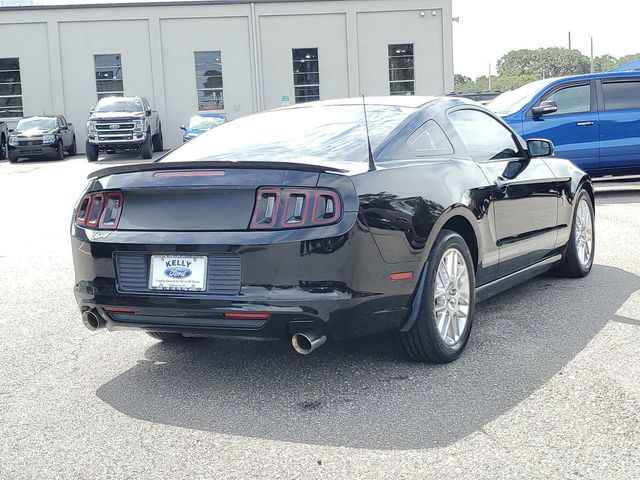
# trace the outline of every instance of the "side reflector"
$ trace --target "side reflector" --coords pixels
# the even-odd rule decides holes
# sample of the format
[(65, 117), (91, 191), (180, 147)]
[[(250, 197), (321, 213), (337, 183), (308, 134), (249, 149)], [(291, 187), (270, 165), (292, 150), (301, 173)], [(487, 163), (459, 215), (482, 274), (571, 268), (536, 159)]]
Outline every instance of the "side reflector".
[(389, 278), (393, 281), (397, 281), (411, 279), (413, 276), (413, 272), (399, 272), (397, 273), (393, 273), (389, 274)]
[(225, 318), (248, 319), (263, 319), (265, 320), (270, 318), (270, 313), (250, 313), (232, 312), (228, 312), (223, 314)]

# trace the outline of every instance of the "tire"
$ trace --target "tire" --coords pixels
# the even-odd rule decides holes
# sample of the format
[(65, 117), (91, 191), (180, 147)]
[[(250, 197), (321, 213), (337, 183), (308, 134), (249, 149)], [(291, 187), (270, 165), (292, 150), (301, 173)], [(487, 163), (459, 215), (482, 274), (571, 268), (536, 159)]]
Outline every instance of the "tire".
[(156, 332), (146, 332), (148, 335), (157, 340), (160, 340), (166, 343), (190, 343), (203, 340), (205, 337), (185, 337), (184, 335), (176, 333)]
[(88, 162), (95, 162), (98, 160), (98, 156), (99, 152), (97, 146), (88, 142), (87, 141), (85, 151), (86, 149), (86, 155)]
[[(459, 234), (448, 230), (442, 230), (436, 239), (427, 260), (424, 285), (422, 291), (417, 291), (415, 295), (422, 295), (416, 321), (408, 331), (399, 333), (401, 349), (412, 360), (439, 364), (452, 362), (461, 355), (468, 341), (475, 313), (475, 270), (471, 254), (465, 241)], [(460, 281), (450, 284), (447, 270), (452, 270), (455, 275), (461, 274)], [(465, 315), (464, 319), (457, 316), (461, 314)]]
[(68, 151), (70, 156), (76, 156), (77, 154), (77, 145), (75, 136), (74, 135), (72, 144), (69, 148)]
[(65, 160), (64, 159), (64, 150), (65, 152), (63, 141), (59, 139), (56, 149), (55, 157), (54, 158), (59, 161)]
[(152, 140), (153, 144), (153, 151), (156, 152), (162, 152), (164, 148), (163, 145), (163, 137), (161, 128), (160, 126), (159, 132), (155, 135), (154, 135)]
[(15, 163), (18, 161), (19, 157), (18, 153), (10, 151), (8, 153), (8, 158), (10, 163)]
[[(581, 190), (576, 196), (575, 208), (574, 209), (571, 235), (563, 256), (562, 263), (556, 271), (562, 276), (572, 278), (579, 278), (587, 276), (592, 269), (595, 249), (594, 207), (591, 197), (587, 191)], [(588, 255), (584, 254), (588, 249)], [(588, 225), (584, 224), (588, 221)]]
[(153, 154), (152, 149), (152, 140), (150, 135), (147, 135), (147, 137), (141, 147), (141, 151), (142, 159), (151, 159)]
[(0, 160), (3, 160), (7, 158), (8, 154), (8, 148), (7, 141), (4, 136), (0, 136)]

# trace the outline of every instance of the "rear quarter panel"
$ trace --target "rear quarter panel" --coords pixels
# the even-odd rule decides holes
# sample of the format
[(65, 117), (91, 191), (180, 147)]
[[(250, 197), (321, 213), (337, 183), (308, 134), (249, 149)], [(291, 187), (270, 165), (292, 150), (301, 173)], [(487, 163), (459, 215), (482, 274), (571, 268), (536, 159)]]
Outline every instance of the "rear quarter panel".
[(484, 283), (492, 278), (497, 268), (498, 260), (495, 237), (489, 219), (491, 214), (490, 187), (480, 168), (472, 160), (447, 158), (443, 160), (422, 161), (415, 164), (400, 162), (396, 166), (354, 176), (353, 181), (358, 194), (363, 221), (370, 229), (383, 258), (387, 263), (421, 262), (425, 261), (438, 234), (448, 220), (456, 216), (464, 217), (472, 227), (479, 247), (478, 258), (478, 284)]

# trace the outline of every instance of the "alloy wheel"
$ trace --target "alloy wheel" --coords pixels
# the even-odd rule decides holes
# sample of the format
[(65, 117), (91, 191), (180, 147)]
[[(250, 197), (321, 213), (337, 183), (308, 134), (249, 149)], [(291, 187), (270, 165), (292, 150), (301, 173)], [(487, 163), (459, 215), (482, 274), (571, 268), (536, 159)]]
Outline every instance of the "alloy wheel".
[(437, 332), (444, 343), (448, 346), (453, 348), (457, 347), (463, 335), (468, 322), (470, 307), (470, 283), (468, 266), (461, 252), (455, 248), (450, 248), (444, 254), (438, 267), (434, 292), (434, 315)]
[(585, 197), (583, 197), (577, 206), (574, 231), (575, 244), (578, 255), (578, 261), (584, 266), (590, 265), (593, 249), (593, 221), (590, 207)]

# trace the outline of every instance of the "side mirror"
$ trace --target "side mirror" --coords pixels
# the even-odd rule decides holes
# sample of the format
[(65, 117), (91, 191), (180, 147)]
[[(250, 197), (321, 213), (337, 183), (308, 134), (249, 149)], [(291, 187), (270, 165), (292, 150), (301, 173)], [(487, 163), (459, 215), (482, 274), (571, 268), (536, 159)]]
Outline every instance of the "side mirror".
[(545, 115), (555, 113), (558, 109), (557, 105), (555, 101), (544, 101), (540, 103), (540, 105), (532, 108), (532, 113), (535, 117), (539, 117)]
[(10, 130), (9, 128), (9, 133), (13, 133), (15, 131), (12, 127)]
[(527, 147), (530, 157), (544, 157), (553, 156), (555, 151), (553, 143), (551, 141), (543, 139), (528, 139), (527, 142)]
[(185, 131), (187, 130), (185, 126), (183, 125), (182, 124), (179, 128), (184, 131)]
[(146, 110), (145, 114), (147, 117), (151, 116), (152, 112), (151, 110)]
[(94, 108), (91, 108), (89, 112), (89, 113), (91, 116), (94, 112)]

